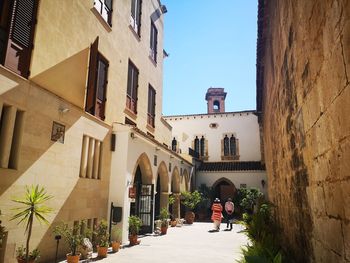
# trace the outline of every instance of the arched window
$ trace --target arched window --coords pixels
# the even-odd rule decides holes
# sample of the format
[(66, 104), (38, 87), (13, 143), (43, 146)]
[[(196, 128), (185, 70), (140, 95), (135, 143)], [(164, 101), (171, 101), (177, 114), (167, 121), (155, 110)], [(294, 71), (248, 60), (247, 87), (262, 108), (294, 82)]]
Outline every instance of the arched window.
[(230, 155), (235, 156), (236, 156), (236, 138), (232, 135), (230, 139)]
[(229, 156), (230, 154), (230, 140), (227, 135), (225, 135), (224, 140), (224, 156)]
[(221, 148), (222, 160), (238, 160), (239, 157), (238, 152), (238, 141), (235, 136), (236, 135), (230, 134), (225, 134), (221, 142)]
[(176, 152), (177, 148), (176, 150), (177, 146), (177, 139), (176, 141), (175, 136), (172, 141), (172, 150)]
[(196, 151), (199, 155), (200, 153), (199, 148), (200, 150), (199, 140), (197, 136), (196, 137), (194, 141), (194, 147), (195, 153)]
[(203, 135), (202, 138), (200, 140), (200, 156), (205, 156), (205, 139)]

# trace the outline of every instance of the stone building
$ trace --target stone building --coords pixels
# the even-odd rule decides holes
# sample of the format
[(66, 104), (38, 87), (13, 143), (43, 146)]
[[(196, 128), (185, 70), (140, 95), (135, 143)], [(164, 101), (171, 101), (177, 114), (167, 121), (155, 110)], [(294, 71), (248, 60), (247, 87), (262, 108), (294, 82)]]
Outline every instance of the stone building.
[(350, 179), (349, 175), (350, 145), (350, 74), (350, 1), (344, 0), (318, 1), (314, 0), (278, 1), (259, 0), (258, 13), (257, 78), (257, 109), (261, 126), (268, 180), (268, 191), (270, 200), (276, 205), (276, 218), (281, 228), (281, 240), (284, 248), (292, 254), (297, 262), (350, 262)]
[[(159, 0), (142, 1), (138, 0), (116, 1), (71, 0), (53, 1), (28, 0), (24, 1), (0, 1), (0, 154), (0, 207), (3, 214), (2, 221), (8, 231), (7, 240), (0, 253), (0, 262), (15, 262), (15, 251), (18, 246), (25, 243), (23, 226), (9, 220), (13, 213), (10, 209), (15, 205), (10, 199), (24, 195), (26, 185), (42, 185), (53, 198), (46, 204), (55, 210), (48, 218), (50, 225), (40, 225), (35, 221), (30, 248), (38, 247), (42, 254), (40, 262), (54, 262), (56, 242), (52, 233), (53, 226), (62, 221), (72, 224), (86, 219), (91, 229), (99, 219), (109, 219), (111, 202), (122, 209), (121, 221), (116, 226), (123, 228), (123, 242), (127, 240), (127, 219), (130, 214), (142, 215), (144, 232), (152, 231), (153, 222), (161, 207), (167, 207), (169, 193), (177, 194), (182, 190), (188, 189), (191, 173), (192, 164), (169, 148), (171, 141), (171, 128), (161, 116), (162, 108), (163, 31), (166, 8)], [(145, 202), (139, 202), (140, 195), (146, 191), (150, 192)], [(136, 189), (136, 198), (129, 198), (129, 188)], [(179, 214), (179, 198), (177, 198), (174, 213)], [(60, 246), (59, 255), (65, 254), (64, 246)]]
[(226, 93), (223, 88), (209, 88), (205, 97), (208, 103), (208, 112), (205, 114), (196, 114), (169, 116), (163, 116), (173, 128), (172, 132), (173, 138), (172, 144), (173, 150), (185, 155), (190, 155), (195, 157), (197, 161), (195, 176), (192, 177), (192, 183), (195, 188), (199, 188), (203, 184), (209, 187), (213, 187), (216, 196), (225, 201), (228, 197), (233, 197), (238, 189), (242, 187), (257, 188), (266, 194), (267, 185), (265, 169), (261, 161), (260, 139), (258, 122), (256, 111), (225, 112), (225, 103)]

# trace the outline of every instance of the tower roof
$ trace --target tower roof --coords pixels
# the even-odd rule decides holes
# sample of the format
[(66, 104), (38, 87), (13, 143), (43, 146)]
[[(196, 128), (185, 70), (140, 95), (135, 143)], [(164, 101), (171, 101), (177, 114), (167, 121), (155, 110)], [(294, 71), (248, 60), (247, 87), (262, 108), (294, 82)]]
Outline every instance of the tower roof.
[(210, 87), (207, 91), (205, 98), (207, 101), (209, 97), (213, 97), (214, 96), (218, 97), (223, 96), (225, 100), (227, 92), (224, 91), (224, 88), (216, 88)]

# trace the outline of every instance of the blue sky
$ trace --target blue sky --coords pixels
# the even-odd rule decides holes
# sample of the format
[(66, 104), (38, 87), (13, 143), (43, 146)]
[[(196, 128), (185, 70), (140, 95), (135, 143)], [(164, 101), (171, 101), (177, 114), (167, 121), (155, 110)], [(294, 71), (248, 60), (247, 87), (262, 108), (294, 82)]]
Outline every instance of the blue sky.
[(219, 0), (161, 0), (167, 7), (168, 11), (165, 15), (165, 25), (164, 48), (170, 55), (164, 62), (163, 103), (163, 115), (170, 115), (200, 113), (207, 113), (205, 94), (209, 87), (222, 87), (228, 93), (226, 99), (226, 111), (252, 110), (256, 108), (255, 97), (255, 84), (257, 24), (257, 1)]

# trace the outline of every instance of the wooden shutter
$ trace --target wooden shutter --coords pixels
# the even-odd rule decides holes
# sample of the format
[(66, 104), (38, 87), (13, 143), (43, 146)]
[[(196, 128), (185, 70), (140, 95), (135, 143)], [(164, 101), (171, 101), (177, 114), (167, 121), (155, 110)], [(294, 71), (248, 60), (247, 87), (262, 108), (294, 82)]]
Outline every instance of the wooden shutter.
[(140, 37), (141, 34), (141, 18), (142, 10), (141, 8), (142, 4), (142, 0), (136, 0), (137, 2), (136, 18), (137, 24), (138, 32), (137, 32)]
[(112, 0), (104, 0), (105, 5), (111, 12), (112, 10)]
[(112, 16), (113, 8), (112, 10), (113, 0), (104, 0), (104, 3), (107, 9), (108, 19), (108, 21), (107, 21), (110, 26), (112, 26)]
[(97, 86), (96, 97), (95, 116), (97, 116), (104, 121), (105, 117), (105, 109), (106, 95), (108, 80), (108, 70), (109, 64), (107, 60), (100, 54), (98, 52), (98, 66), (97, 83), (96, 81)]
[(37, 10), (38, 4), (38, 0), (14, 0), (11, 18), (8, 43), (5, 62), (5, 66), (15, 72), (28, 79), (29, 74), (30, 74), (29, 70), (31, 57), (31, 53), (33, 48), (33, 44), (34, 32), (36, 21)]
[(130, 61), (129, 60), (128, 68), (128, 72), (127, 87), (127, 96), (128, 94), (131, 98), (132, 90), (132, 65)]
[(98, 42), (99, 38), (98, 36), (92, 45), (91, 44), (90, 51), (89, 72), (87, 89), (86, 100), (85, 111), (94, 114), (95, 112), (96, 90), (97, 65), (98, 47)]
[(135, 19), (136, 19), (136, 15), (135, 6), (137, 4), (136, 1), (138, 0), (131, 0), (131, 16)]
[(133, 82), (132, 99), (134, 103), (133, 110), (135, 114), (137, 113), (137, 109), (138, 91), (138, 77), (139, 73), (135, 66), (133, 69)]

